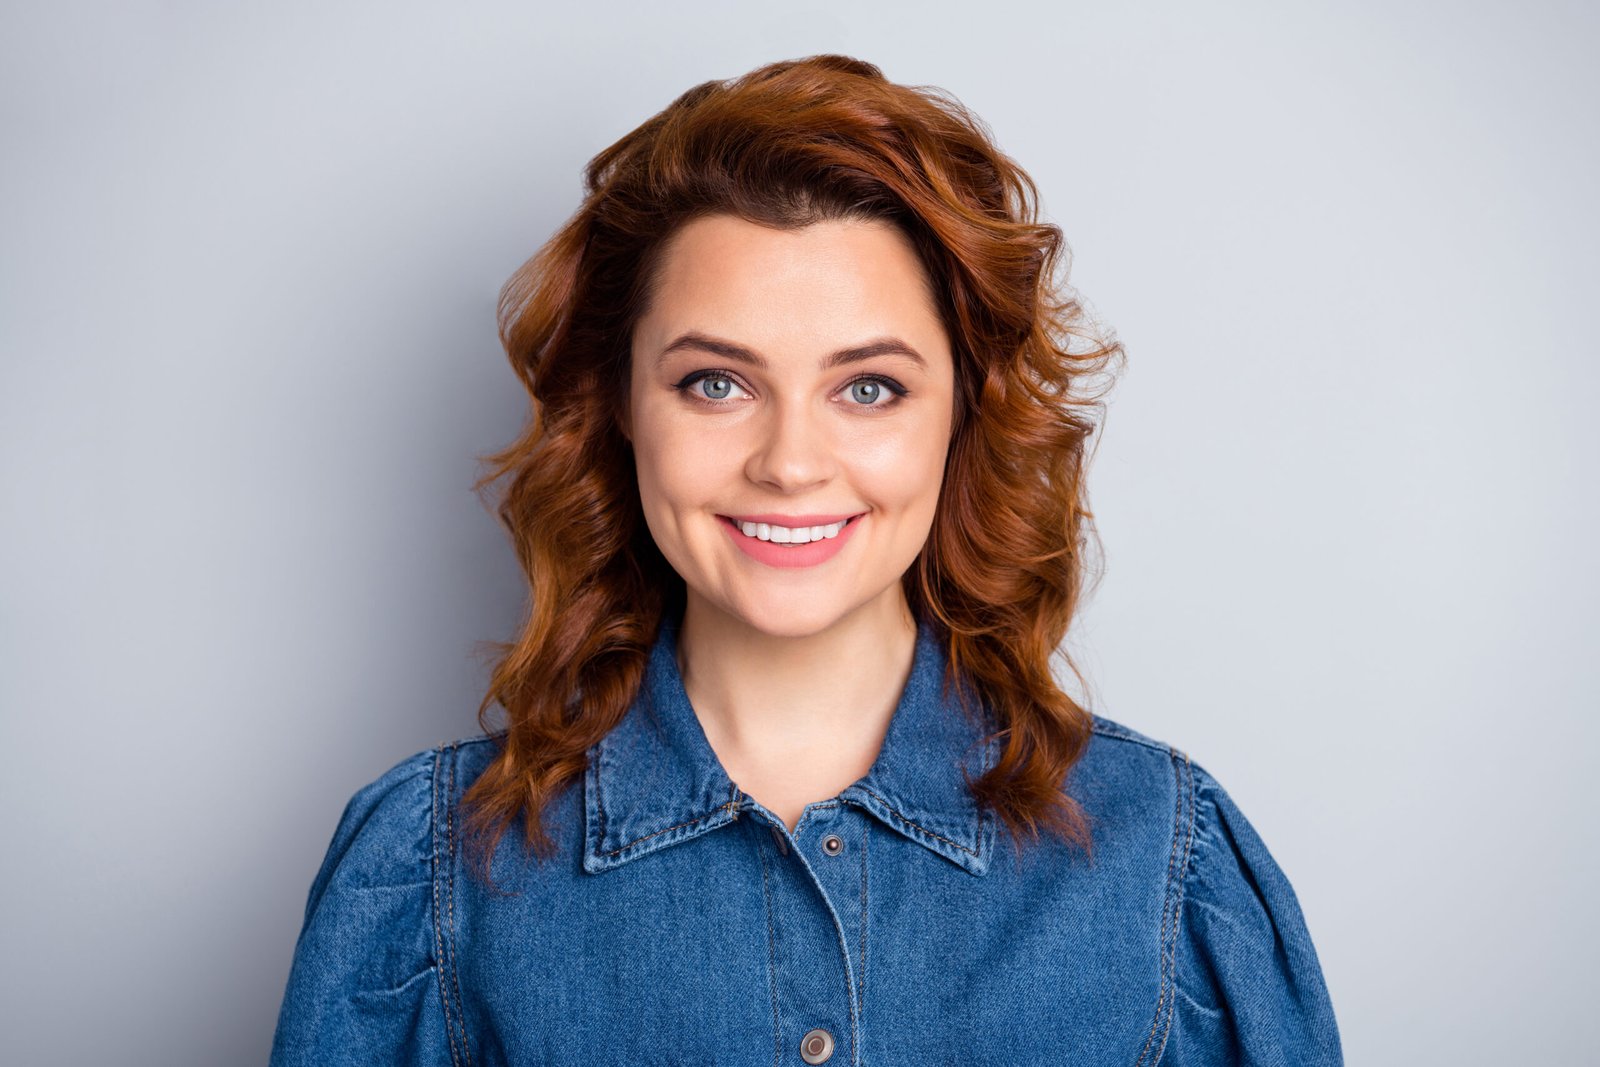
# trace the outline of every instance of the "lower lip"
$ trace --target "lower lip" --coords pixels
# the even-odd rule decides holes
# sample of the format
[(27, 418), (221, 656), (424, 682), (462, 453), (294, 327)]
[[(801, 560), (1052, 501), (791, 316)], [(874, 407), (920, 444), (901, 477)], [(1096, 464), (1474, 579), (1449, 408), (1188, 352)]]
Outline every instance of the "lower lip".
[(824, 538), (802, 544), (789, 544), (775, 543), (748, 536), (730, 519), (719, 517), (724, 526), (728, 529), (735, 543), (747, 556), (770, 566), (791, 568), (815, 566), (829, 560), (840, 551), (864, 516), (855, 517), (848, 521), (835, 539)]

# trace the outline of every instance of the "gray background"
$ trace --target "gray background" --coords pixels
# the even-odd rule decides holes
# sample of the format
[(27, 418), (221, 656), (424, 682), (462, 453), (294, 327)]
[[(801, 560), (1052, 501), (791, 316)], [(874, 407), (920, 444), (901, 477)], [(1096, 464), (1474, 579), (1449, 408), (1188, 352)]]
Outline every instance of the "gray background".
[(777, 59), (837, 49), (875, 61), (896, 81), (944, 86), (970, 105), (1036, 179), (1075, 253), (1073, 280), (1130, 349), (1090, 483), (1109, 569), (1074, 638), (1100, 712), (1186, 749), (1230, 789), (1294, 881), (1323, 961), (1352, 1064), (1501, 1063), (1584, 1059), (1596, 944), (1591, 768), (1596, 737), (1596, 462), (1597, 15), (1581, 3), (1438, 5), (791, 5), (39, 3), (4, 6), (0, 266), (0, 631), (7, 958), (0, 1007), (7, 1063), (242, 1064), (264, 1060), (309, 882), (348, 794), (408, 753), (469, 732), (486, 673), (475, 642), (508, 636), (520, 610), (519, 576), (496, 522), (469, 489), (478, 455), (511, 439), (524, 404), (493, 334), (496, 289), (575, 206), (582, 162), (692, 84)]

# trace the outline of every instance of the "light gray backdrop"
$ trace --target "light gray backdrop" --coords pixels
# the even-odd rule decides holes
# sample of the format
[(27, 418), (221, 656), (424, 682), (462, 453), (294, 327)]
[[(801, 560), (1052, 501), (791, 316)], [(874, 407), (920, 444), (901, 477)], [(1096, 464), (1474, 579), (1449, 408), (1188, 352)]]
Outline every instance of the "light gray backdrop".
[(1130, 350), (1092, 476), (1109, 571), (1072, 642), (1091, 674), (1096, 710), (1186, 749), (1229, 787), (1294, 881), (1319, 948), (1352, 1064), (1578, 1062), (1588, 1055), (1594, 957), (1596, 629), (1596, 477), (1597, 18), (1591, 5), (1565, 4), (714, 4), (10, 3), (0, 26), (4, 164), (0, 169), (0, 645), (7, 959), (0, 985), (4, 1061), (19, 1064), (248, 1064), (265, 1058), (309, 882), (348, 794), (408, 753), (469, 732), (486, 673), (473, 642), (508, 636), (520, 610), (519, 575), (495, 521), (469, 490), (477, 455), (511, 439), (524, 402), (494, 339), (496, 289), (576, 205), (583, 161), (695, 83), (779, 58), (842, 50), (878, 62), (893, 80), (944, 86), (971, 106), (1034, 177), (1075, 252), (1073, 279)]

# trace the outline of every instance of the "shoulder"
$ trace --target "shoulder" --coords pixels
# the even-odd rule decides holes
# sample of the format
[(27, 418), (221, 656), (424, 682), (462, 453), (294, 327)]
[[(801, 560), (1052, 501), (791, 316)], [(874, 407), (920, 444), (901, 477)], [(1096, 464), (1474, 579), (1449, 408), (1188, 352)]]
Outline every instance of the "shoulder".
[(308, 915), (330, 882), (371, 885), (413, 881), (432, 864), (436, 824), (453, 791), (462, 789), (462, 779), (480, 773), (493, 749), (489, 738), (480, 736), (443, 743), (407, 756), (355, 790), (343, 809), (308, 904)]
[(1144, 734), (1123, 724), (1100, 715), (1092, 715), (1092, 733), (1089, 754), (1123, 763), (1148, 766), (1165, 766), (1172, 758), (1184, 759), (1184, 753), (1172, 745)]
[(409, 755), (354, 791), (343, 809), (322, 862), (312, 882), (276, 1028), (270, 1062), (275, 1067), (315, 1067), (372, 1062), (440, 1062), (460, 1039), (447, 1022), (450, 1000), (438, 977), (443, 942), (439, 922), (441, 851), (451, 825), (449, 783), (487, 762), (488, 738), (475, 738), (443, 744)]
[(1192, 812), (1196, 768), (1184, 751), (1098, 714), (1093, 717), (1090, 741), (1071, 773), (1071, 790), (1094, 825), (1111, 838), (1124, 838), (1138, 830), (1154, 834), (1179, 834)]
[(1105, 718), (1095, 717), (1091, 741), (1082, 759), (1080, 785), (1091, 820), (1099, 825), (1096, 840), (1130, 836), (1153, 853), (1160, 846), (1168, 877), (1163, 922), (1163, 987), (1175, 990), (1174, 1010), (1163, 1030), (1161, 1064), (1341, 1063), (1340, 1041), (1327, 988), (1299, 901), (1288, 878), (1256, 830), (1221, 783), (1185, 751)]
[(1109, 718), (1094, 716), (1090, 741), (1074, 772), (1077, 789), (1091, 817), (1125, 823), (1131, 819), (1161, 823), (1173, 833), (1178, 870), (1189, 880), (1232, 858), (1242, 862), (1270, 859), (1259, 837), (1217, 778), (1182, 748), (1147, 735)]
[(1177, 766), (1189, 762), (1183, 750), (1100, 715), (1093, 715), (1090, 741), (1081, 762), (1096, 774), (1124, 776), (1134, 780), (1143, 780), (1153, 777), (1173, 779)]
[(1090, 818), (1125, 829), (1133, 822), (1166, 827), (1172, 843), (1171, 874), (1189, 909), (1204, 908), (1221, 909), (1236, 922), (1267, 921), (1271, 908), (1297, 906), (1291, 886), (1260, 835), (1219, 780), (1184, 750), (1097, 715), (1090, 743), (1074, 771)]
[(458, 790), (482, 771), (494, 754), (494, 741), (483, 734), (444, 742), (404, 757), (377, 776), (356, 789), (348, 802), (341, 820), (348, 828), (383, 834), (431, 822), (436, 792), (441, 804), (452, 780)]

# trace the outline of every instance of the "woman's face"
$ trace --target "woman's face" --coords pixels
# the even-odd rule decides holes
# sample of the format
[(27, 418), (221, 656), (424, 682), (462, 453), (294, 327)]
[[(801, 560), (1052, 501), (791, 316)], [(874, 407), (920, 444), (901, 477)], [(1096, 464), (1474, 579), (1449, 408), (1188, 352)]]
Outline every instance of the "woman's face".
[(898, 228), (880, 221), (829, 221), (786, 232), (723, 214), (691, 220), (672, 237), (659, 260), (655, 297), (634, 330), (627, 433), (633, 444), (643, 511), (656, 544), (687, 585), (691, 610), (717, 609), (771, 635), (798, 636), (820, 632), (854, 611), (891, 608), (902, 599), (900, 580), (926, 542), (935, 513), (954, 417), (954, 367), (949, 343), (916, 252)]

